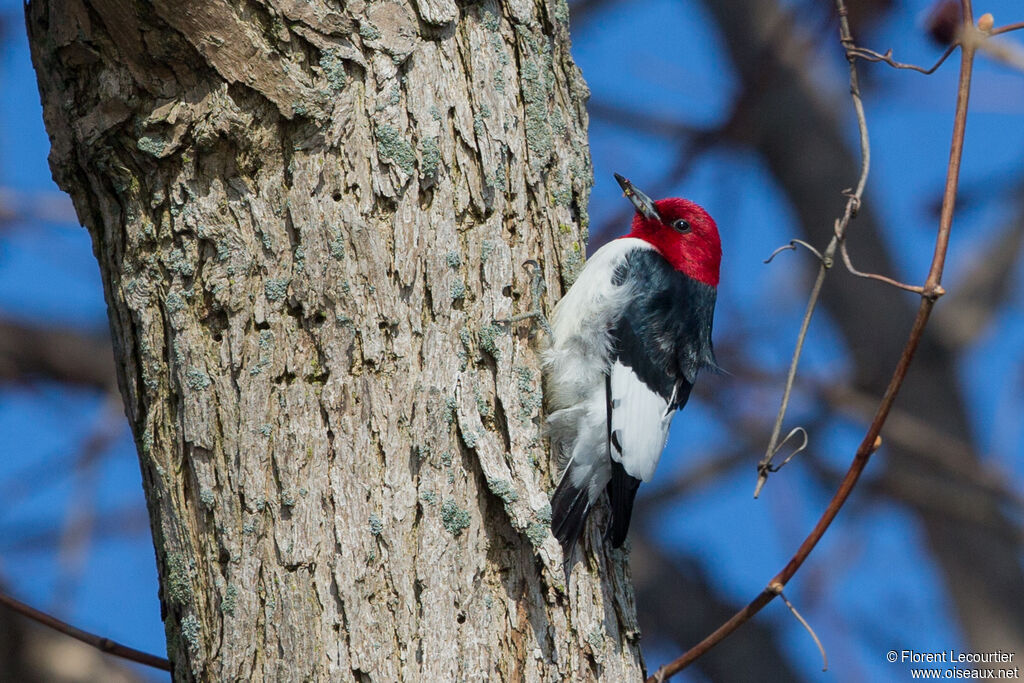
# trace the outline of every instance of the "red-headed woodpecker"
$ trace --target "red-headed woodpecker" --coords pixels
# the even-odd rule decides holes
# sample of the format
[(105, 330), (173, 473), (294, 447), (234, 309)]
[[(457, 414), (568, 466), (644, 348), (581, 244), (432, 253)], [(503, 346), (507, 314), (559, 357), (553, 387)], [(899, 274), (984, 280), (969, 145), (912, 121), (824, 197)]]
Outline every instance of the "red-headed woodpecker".
[(722, 248), (715, 222), (705, 210), (687, 199), (671, 198), (653, 201), (616, 173), (617, 180), (636, 209), (630, 233), (601, 247), (587, 262), (575, 283), (555, 307), (551, 323), (553, 338), (544, 356), (545, 392), (550, 412), (548, 426), (553, 452), (565, 468), (552, 500), (552, 531), (561, 544), (568, 574), (573, 550), (590, 511), (603, 490), (607, 491), (611, 512), (606, 537), (616, 548), (624, 542), (638, 485), (651, 479), (664, 447), (673, 413), (685, 405), (699, 370), (716, 367), (711, 335)]

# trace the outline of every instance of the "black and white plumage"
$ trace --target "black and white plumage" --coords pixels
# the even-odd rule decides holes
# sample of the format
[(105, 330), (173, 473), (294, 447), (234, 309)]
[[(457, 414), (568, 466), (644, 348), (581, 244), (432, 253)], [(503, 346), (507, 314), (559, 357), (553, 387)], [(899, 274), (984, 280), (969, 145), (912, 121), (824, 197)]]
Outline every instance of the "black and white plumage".
[(550, 412), (548, 427), (553, 451), (565, 468), (552, 500), (552, 531), (561, 543), (567, 567), (589, 513), (603, 491), (607, 491), (611, 510), (606, 536), (616, 548), (624, 542), (627, 532), (638, 485), (651, 479), (661, 455), (675, 411), (685, 406), (699, 370), (717, 367), (710, 338), (721, 254), (715, 222), (697, 205), (679, 198), (653, 202), (620, 177), (620, 183), (638, 210), (631, 234), (602, 246), (588, 261), (575, 283), (555, 308), (551, 323), (553, 338), (544, 358), (545, 392)]

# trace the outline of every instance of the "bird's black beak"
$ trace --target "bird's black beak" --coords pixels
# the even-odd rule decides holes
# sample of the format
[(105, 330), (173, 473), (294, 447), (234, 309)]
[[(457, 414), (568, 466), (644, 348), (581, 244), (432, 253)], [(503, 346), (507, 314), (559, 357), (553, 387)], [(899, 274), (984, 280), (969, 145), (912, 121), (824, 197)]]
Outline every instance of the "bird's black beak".
[(645, 194), (633, 186), (629, 180), (615, 172), (614, 176), (619, 184), (622, 188), (625, 196), (629, 199), (639, 213), (645, 217), (660, 221), (661, 219), (653, 201)]

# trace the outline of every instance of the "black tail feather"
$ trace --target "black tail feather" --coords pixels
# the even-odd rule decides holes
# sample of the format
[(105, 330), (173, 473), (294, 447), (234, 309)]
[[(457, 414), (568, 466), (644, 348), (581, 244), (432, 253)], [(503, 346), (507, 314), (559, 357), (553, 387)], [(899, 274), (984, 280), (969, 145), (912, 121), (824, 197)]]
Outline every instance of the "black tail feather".
[(641, 480), (632, 476), (627, 473), (621, 463), (612, 460), (612, 476), (606, 488), (611, 510), (611, 518), (606, 533), (606, 539), (610, 541), (613, 547), (619, 548), (625, 540), (629, 527), (635, 497)]
[(552, 514), (552, 532), (562, 546), (567, 576), (571, 565), (571, 557), (590, 510), (590, 505), (588, 493), (585, 487), (578, 488), (571, 484), (568, 470), (563, 476), (551, 500)]

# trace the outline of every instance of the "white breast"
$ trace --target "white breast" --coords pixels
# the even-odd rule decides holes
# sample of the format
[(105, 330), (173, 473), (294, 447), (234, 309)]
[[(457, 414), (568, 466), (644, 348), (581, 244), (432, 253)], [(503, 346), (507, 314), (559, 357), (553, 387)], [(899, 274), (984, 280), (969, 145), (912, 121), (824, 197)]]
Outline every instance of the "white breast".
[(620, 238), (612, 241), (600, 248), (587, 262), (575, 283), (555, 307), (551, 322), (554, 335), (551, 345), (544, 355), (547, 402), (552, 411), (567, 408), (585, 401), (597, 386), (603, 382), (610, 365), (611, 329), (634, 294), (629, 285), (615, 285), (613, 281), (616, 269), (623, 263), (628, 253), (635, 249), (654, 249), (648, 242), (635, 238)]

